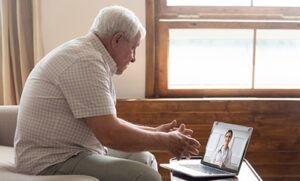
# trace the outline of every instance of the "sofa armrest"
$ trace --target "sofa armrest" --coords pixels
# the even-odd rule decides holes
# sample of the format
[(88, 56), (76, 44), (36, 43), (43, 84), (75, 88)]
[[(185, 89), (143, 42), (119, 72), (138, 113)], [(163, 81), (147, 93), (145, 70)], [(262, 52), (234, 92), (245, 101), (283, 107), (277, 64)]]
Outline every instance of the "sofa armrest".
[(17, 119), (18, 107), (17, 105), (11, 105), (9, 106), (0, 106), (0, 145), (11, 146), (13, 146), (15, 132)]

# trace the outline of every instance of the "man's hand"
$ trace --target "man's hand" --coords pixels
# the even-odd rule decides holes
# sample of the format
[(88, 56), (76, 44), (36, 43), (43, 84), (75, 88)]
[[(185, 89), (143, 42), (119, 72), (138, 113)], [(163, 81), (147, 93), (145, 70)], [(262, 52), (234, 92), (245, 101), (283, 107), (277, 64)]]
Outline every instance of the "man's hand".
[(190, 136), (191, 134), (187, 134), (187, 132), (191, 133), (189, 132), (191, 131), (186, 131), (189, 129), (186, 129), (184, 124), (181, 124), (179, 128), (173, 131), (171, 131), (168, 133), (169, 139), (167, 140), (168, 142), (168, 148), (169, 152), (173, 154), (177, 159), (180, 159), (182, 156), (191, 157), (191, 155), (198, 155), (199, 153), (199, 151), (200, 143), (195, 139)]
[(158, 131), (165, 132), (169, 132), (173, 130), (175, 127), (176, 129), (177, 123), (177, 122), (178, 121), (174, 120), (170, 122), (169, 123), (163, 124), (155, 128), (157, 132)]
[[(174, 131), (179, 129), (179, 128), (175, 126), (177, 126), (177, 122), (178, 121), (174, 120), (170, 122), (169, 123), (163, 124), (155, 128), (158, 131), (167, 132)], [(185, 129), (183, 130), (183, 134), (189, 136), (191, 136), (193, 133), (194, 132), (190, 129), (185, 128), (185, 126), (186, 125), (182, 124), (179, 126), (183, 125)]]
[(221, 161), (217, 163), (220, 168), (225, 167), (224, 161)]

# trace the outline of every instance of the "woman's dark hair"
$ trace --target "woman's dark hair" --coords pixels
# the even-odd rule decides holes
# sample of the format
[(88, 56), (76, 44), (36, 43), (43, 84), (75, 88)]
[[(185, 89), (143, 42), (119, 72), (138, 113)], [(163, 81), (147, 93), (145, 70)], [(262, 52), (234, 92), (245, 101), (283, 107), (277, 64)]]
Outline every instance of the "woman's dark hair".
[(225, 135), (228, 133), (232, 134), (231, 135), (232, 137), (233, 133), (233, 132), (230, 128), (226, 133)]

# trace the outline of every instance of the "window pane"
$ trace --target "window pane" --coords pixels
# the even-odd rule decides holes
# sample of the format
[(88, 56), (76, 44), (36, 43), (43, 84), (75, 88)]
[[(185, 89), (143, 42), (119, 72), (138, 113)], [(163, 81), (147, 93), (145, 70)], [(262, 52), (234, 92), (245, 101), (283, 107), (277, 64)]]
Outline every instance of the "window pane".
[(250, 6), (251, 4), (251, 0), (167, 0), (167, 6)]
[(300, 1), (298, 0), (254, 0), (253, 3), (254, 6), (258, 6), (275, 7), (300, 7)]
[(255, 70), (256, 74), (255, 79), (255, 88), (276, 88), (287, 89), (300, 88), (300, 70), (299, 72), (300, 64), (300, 30), (258, 30), (257, 33), (256, 68)]
[(168, 89), (200, 89), (229, 88), (251, 88), (252, 84), (253, 40), (253, 30), (214, 29), (169, 29), (169, 36), (168, 75)]

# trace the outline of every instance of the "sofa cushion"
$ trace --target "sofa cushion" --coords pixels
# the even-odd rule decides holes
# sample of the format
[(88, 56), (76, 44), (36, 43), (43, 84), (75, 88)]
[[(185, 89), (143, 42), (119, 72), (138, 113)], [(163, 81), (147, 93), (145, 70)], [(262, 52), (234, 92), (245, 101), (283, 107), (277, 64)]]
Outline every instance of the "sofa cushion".
[(14, 167), (14, 151), (13, 147), (5, 146), (1, 146), (0, 144), (0, 180), (3, 181), (71, 181), (69, 180), (76, 181), (97, 181), (99, 180), (93, 177), (80, 175), (65, 175), (45, 176), (37, 176), (20, 174), (15, 172)]
[(9, 166), (13, 167), (14, 163), (14, 151), (13, 147), (6, 146), (2, 146), (0, 145), (1, 154), (0, 155), (0, 167), (6, 165), (4, 166)]

